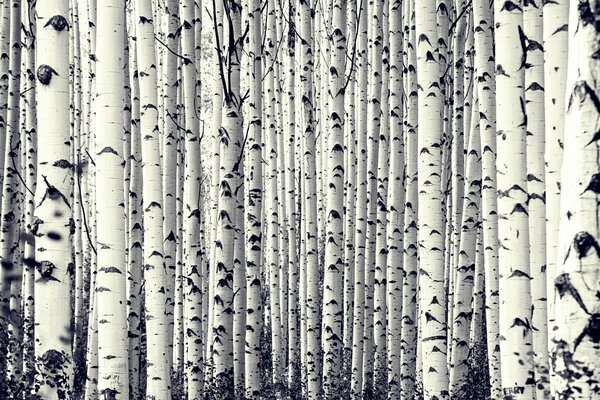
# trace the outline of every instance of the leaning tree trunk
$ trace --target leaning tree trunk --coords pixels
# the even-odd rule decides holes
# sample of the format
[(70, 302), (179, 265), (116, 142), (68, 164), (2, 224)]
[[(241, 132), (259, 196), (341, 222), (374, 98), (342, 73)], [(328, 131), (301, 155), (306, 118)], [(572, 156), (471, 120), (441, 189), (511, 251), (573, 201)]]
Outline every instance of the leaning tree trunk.
[(580, 2), (571, 2), (569, 21), (569, 65), (567, 81), (567, 104), (565, 126), (570, 135), (565, 135), (562, 173), (561, 218), (557, 273), (554, 283), (556, 328), (553, 332), (552, 361), (556, 379), (552, 395), (560, 399), (587, 399), (596, 398), (600, 392), (599, 341), (600, 311), (599, 288), (599, 269), (600, 247), (596, 239), (600, 237), (598, 203), (600, 168), (598, 153), (600, 102), (598, 98), (600, 91), (600, 58), (600, 8), (598, 3)]
[(45, 145), (38, 147), (38, 183), (36, 191), (36, 210), (33, 225), (38, 257), (36, 263), (35, 302), (36, 343), (37, 394), (42, 398), (71, 398), (73, 375), (71, 340), (64, 340), (65, 332), (70, 332), (71, 316), (70, 297), (73, 268), (70, 243), (72, 216), (71, 202), (72, 186), (72, 166), (70, 162), (69, 112), (68, 52), (69, 30), (68, 13), (68, 0), (41, 1), (37, 6), (37, 15), (39, 27), (36, 47), (37, 101), (39, 105), (37, 112), (39, 142)]

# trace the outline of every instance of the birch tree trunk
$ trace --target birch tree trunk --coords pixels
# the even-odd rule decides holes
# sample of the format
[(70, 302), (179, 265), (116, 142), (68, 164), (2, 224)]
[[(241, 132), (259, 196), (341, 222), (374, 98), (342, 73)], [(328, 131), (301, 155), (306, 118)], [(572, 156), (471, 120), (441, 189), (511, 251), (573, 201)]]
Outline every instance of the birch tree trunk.
[(355, 227), (356, 233), (355, 237), (354, 292), (353, 328), (351, 378), (351, 396), (361, 396), (362, 390), (363, 346), (364, 314), (366, 237), (367, 229), (367, 188), (368, 184), (367, 173), (367, 103), (368, 99), (367, 86), (367, 10), (366, 2), (362, 2), (359, 9), (357, 41), (357, 80), (356, 89), (357, 115), (356, 119), (357, 131), (357, 141), (356, 150), (357, 154), (356, 191), (356, 223)]
[[(544, 148), (546, 199), (546, 266), (547, 326), (548, 332), (553, 332), (555, 327), (555, 295), (554, 280), (557, 274), (559, 256), (558, 254), (561, 188), (561, 170), (563, 155), (566, 87), (568, 48), (568, 30), (570, 9), (568, 5), (572, 2), (565, 0), (558, 0), (543, 3), (543, 28), (544, 78), (545, 141)], [(553, 394), (554, 379), (553, 363), (550, 362), (550, 389)], [(549, 349), (553, 347), (549, 340)]]
[(420, 233), (419, 246), (423, 250), (420, 256), (419, 272), (420, 286), (419, 298), (420, 320), (422, 324), (423, 378), (423, 392), (425, 397), (444, 399), (448, 397), (448, 372), (446, 362), (447, 347), (446, 334), (446, 303), (444, 291), (443, 220), (441, 204), (441, 166), (442, 96), (439, 86), (438, 77), (440, 73), (438, 57), (435, 53), (434, 45), (437, 35), (435, 12), (435, 1), (429, 1), (419, 5), (415, 10), (417, 44), (417, 82), (419, 89), (418, 125), (420, 134), (418, 138), (418, 162), (420, 179), (418, 181), (418, 221)]
[(312, 22), (313, 9), (308, 1), (300, 0), (300, 18), (301, 24), (300, 35), (305, 39), (301, 41), (301, 69), (300, 78), (302, 94), (302, 137), (304, 149), (302, 153), (304, 208), (304, 231), (306, 275), (306, 350), (305, 365), (301, 368), (306, 369), (307, 396), (312, 399), (319, 397), (321, 384), (321, 362), (320, 358), (321, 338), (320, 316), (321, 312), (317, 233), (317, 200), (315, 114), (313, 79), (314, 65), (314, 45), (311, 40), (313, 27)]
[(600, 111), (598, 96), (600, 89), (598, 78), (600, 62), (597, 56), (600, 49), (600, 9), (597, 3), (581, 2), (571, 2), (569, 12), (569, 39), (566, 112), (565, 127), (564, 155), (562, 169), (562, 183), (560, 236), (554, 292), (556, 319), (556, 328), (553, 332), (552, 361), (556, 378), (553, 395), (557, 398), (585, 399), (597, 397), (600, 392), (598, 361), (600, 357), (598, 346), (599, 306), (598, 292), (599, 286), (598, 258), (600, 254), (597, 240), (599, 236), (598, 187), (599, 168), (598, 159), (598, 118)]
[(549, 378), (547, 312), (547, 287), (546, 278), (547, 264), (546, 257), (547, 251), (546, 244), (545, 171), (544, 158), (545, 136), (544, 90), (543, 29), (542, 7), (534, 2), (525, 2), (524, 7), (524, 33), (526, 37), (527, 49), (527, 64), (525, 74), (525, 98), (527, 121), (527, 190), (529, 194), (528, 204), (529, 220), (531, 289), (532, 303), (532, 313), (531, 317), (534, 360), (536, 396), (540, 399), (548, 398), (550, 394), (549, 387)]
[(185, 280), (185, 313), (186, 317), (185, 342), (187, 390), (190, 399), (200, 399), (203, 387), (204, 367), (202, 313), (201, 303), (203, 298), (202, 287), (203, 281), (199, 242), (199, 231), (201, 215), (200, 206), (200, 150), (199, 127), (195, 104), (196, 94), (195, 79), (196, 69), (193, 61), (195, 48), (194, 16), (194, 5), (192, 1), (185, 1), (180, 5), (181, 31), (181, 51), (184, 58), (181, 66), (182, 76), (185, 125), (184, 147), (185, 151), (184, 162), (184, 194), (183, 217)]
[(407, 108), (404, 120), (406, 149), (406, 195), (404, 221), (403, 265), (405, 270), (405, 277), (403, 286), (401, 334), (402, 340), (400, 352), (401, 372), (401, 392), (408, 398), (414, 395), (416, 387), (416, 366), (418, 322), (417, 311), (418, 253), (419, 255), (417, 218), (418, 210), (418, 152), (417, 148), (418, 118), (417, 110), (418, 98), (416, 72), (416, 39), (415, 20), (415, 2), (410, 0), (406, 2), (404, 28), (406, 48), (406, 64), (407, 72), (405, 82), (405, 91), (407, 95)]
[(261, 14), (260, 1), (252, 0), (249, 4), (248, 35), (248, 59), (249, 111), (247, 151), (245, 182), (246, 201), (245, 205), (246, 247), (246, 297), (245, 382), (245, 396), (249, 399), (259, 399), (261, 395), (260, 373), (261, 341), (261, 335), (263, 327), (262, 286), (262, 217), (263, 195), (262, 144), (261, 132), (262, 128), (262, 70), (261, 66), (262, 60), (260, 45), (262, 41), (261, 28)]
[(498, 142), (498, 219), (500, 298), (501, 373), (504, 396), (512, 396), (516, 399), (531, 399), (534, 395), (534, 380), (531, 354), (532, 350), (531, 331), (531, 294), (530, 289), (527, 174), (526, 145), (525, 82), (526, 50), (524, 41), (522, 1), (514, 2), (508, 1), (504, 3), (495, 3), (495, 23), (497, 90), (497, 115), (503, 116), (497, 120)]
[(143, 256), (144, 262), (145, 296), (144, 308), (146, 320), (147, 369), (146, 396), (157, 400), (170, 397), (170, 368), (162, 361), (168, 357), (168, 331), (166, 309), (166, 274), (164, 266), (162, 187), (161, 169), (159, 155), (160, 145), (159, 141), (160, 129), (158, 117), (157, 80), (154, 31), (154, 25), (150, 0), (140, 0), (136, 3), (137, 21), (137, 48), (140, 88), (140, 114), (141, 120), (140, 131), (142, 138), (142, 178), (144, 212), (143, 216), (144, 238)]
[[(21, 279), (21, 264), (19, 258), (19, 227), (21, 223), (22, 197), (22, 189), (20, 179), (21, 173), (21, 144), (19, 122), (20, 75), (21, 65), (21, 4), (19, 0), (11, 2), (10, 13), (10, 31), (8, 39), (10, 44), (10, 55), (2, 55), (9, 57), (8, 80), (8, 95), (6, 119), (4, 164), (2, 166), (4, 173), (4, 180), (2, 186), (1, 208), (2, 212), (2, 227), (0, 233), (0, 369), (0, 379), (17, 382), (18, 378), (14, 373), (14, 352), (11, 348), (15, 340), (14, 335), (15, 319), (19, 314), (11, 313), (11, 297), (12, 289)], [(13, 389), (11, 384), (3, 388), (4, 384), (0, 384), (0, 395), (10, 396)]]
[(98, 313), (98, 347), (99, 371), (98, 392), (102, 398), (129, 399), (128, 347), (126, 295), (127, 277), (125, 269), (126, 258), (123, 178), (124, 180), (123, 133), (123, 112), (125, 92), (124, 88), (125, 82), (123, 70), (125, 63), (125, 9), (121, 1), (102, 1), (98, 6), (97, 23), (97, 32), (102, 38), (97, 48), (96, 81), (97, 98), (95, 103), (97, 115), (95, 130), (102, 133), (95, 136), (96, 158), (96, 199), (103, 199), (96, 204), (97, 215), (98, 269), (96, 290)]
[(70, 276), (73, 272), (70, 242), (72, 214), (71, 204), (72, 182), (72, 166), (70, 162), (68, 64), (68, 0), (55, 0), (38, 3), (37, 8), (38, 24), (42, 28), (38, 30), (36, 51), (37, 101), (40, 106), (36, 109), (39, 139), (45, 145), (38, 148), (38, 173), (36, 195), (36, 207), (33, 232), (36, 237), (36, 266), (35, 301), (36, 345), (37, 395), (43, 398), (70, 398), (72, 393), (73, 374), (71, 340), (63, 340), (65, 333), (69, 332), (71, 319), (70, 296), (71, 289)]
[(403, 80), (404, 76), (403, 55), (404, 48), (403, 44), (402, 19), (403, 5), (402, 1), (391, 1), (390, 5), (389, 18), (390, 68), (389, 76), (390, 80), (389, 108), (390, 128), (390, 136), (389, 177), (387, 197), (388, 218), (387, 233), (387, 246), (388, 250), (386, 279), (387, 333), (387, 373), (388, 399), (399, 398), (401, 391), (401, 360), (400, 356), (402, 344), (401, 328), (402, 320), (403, 276), (404, 271), (403, 258), (403, 239), (405, 206), (405, 168), (403, 128), (404, 100)]
[(331, 98), (327, 148), (329, 154), (327, 162), (328, 184), (326, 211), (326, 236), (323, 293), (323, 348), (324, 354), (323, 383), (324, 397), (328, 399), (336, 397), (339, 390), (340, 379), (339, 374), (342, 368), (343, 330), (343, 216), (344, 151), (343, 146), (344, 122), (345, 61), (346, 53), (345, 21), (346, 9), (344, 1), (334, 1), (331, 24), (331, 31), (329, 35), (331, 50), (331, 61), (329, 81), (329, 94)]
[[(224, 29), (225, 59), (220, 66), (220, 76), (223, 86), (223, 115), (222, 124), (219, 130), (220, 144), (220, 180), (219, 209), (216, 227), (217, 231), (215, 268), (215, 291), (213, 301), (214, 317), (212, 327), (214, 338), (212, 357), (214, 367), (213, 376), (215, 387), (226, 396), (233, 396), (233, 293), (234, 255), (236, 223), (236, 191), (239, 183), (240, 169), (241, 123), (240, 70), (241, 48), (241, 4), (231, 0), (223, 4), (227, 14), (228, 26)], [(221, 38), (217, 35), (217, 45)]]
[(490, 378), (491, 396), (498, 399), (501, 395), (499, 327), (499, 309), (498, 305), (499, 297), (498, 274), (498, 231), (496, 169), (496, 97), (495, 62), (493, 50), (493, 9), (489, 2), (482, 0), (475, 0), (473, 7), (473, 19), (475, 27), (474, 44), (476, 54), (474, 64), (477, 73), (476, 88), (478, 92), (481, 139), (482, 175), (481, 211), (482, 219), (482, 231), (484, 247), (485, 280), (486, 292), (486, 328), (488, 363)]

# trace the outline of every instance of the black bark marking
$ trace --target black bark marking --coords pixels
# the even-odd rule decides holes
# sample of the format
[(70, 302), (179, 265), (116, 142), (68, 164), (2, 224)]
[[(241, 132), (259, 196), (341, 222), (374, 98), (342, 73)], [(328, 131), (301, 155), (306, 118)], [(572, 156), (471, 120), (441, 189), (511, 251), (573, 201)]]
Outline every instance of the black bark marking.
[(69, 161), (62, 159), (56, 161), (52, 164), (55, 168), (56, 167), (63, 169), (72, 169), (73, 167), (73, 166)]
[(53, 272), (56, 268), (55, 264), (54, 264), (50, 261), (45, 260), (36, 264), (36, 268), (41, 277), (41, 280), (46, 281), (52, 280), (56, 280), (57, 282), (57, 279), (52, 276)]
[(37, 77), (39, 81), (42, 85), (49, 85), (53, 76), (54, 75), (58, 75), (58, 73), (51, 67), (45, 64), (43, 64), (38, 67), (37, 73)]
[(593, 174), (588, 184), (588, 185), (582, 194), (589, 190), (592, 191), (597, 194), (600, 194), (600, 173), (597, 173)]
[(57, 232), (51, 231), (46, 234), (46, 236), (51, 240), (58, 241), (62, 239), (62, 236)]
[(112, 147), (108, 146), (106, 147), (105, 147), (100, 151), (96, 154), (99, 155), (106, 153), (110, 153), (118, 156), (117, 150), (116, 152)]
[(559, 296), (562, 300), (565, 294), (570, 294), (578, 304), (582, 308), (586, 314), (589, 314), (588, 310), (581, 297), (574, 285), (572, 284), (568, 273), (564, 273), (555, 278), (555, 286), (558, 291)]
[(500, 11), (506, 11), (511, 12), (515, 10), (523, 11), (522, 10), (522, 8), (516, 4), (511, 1), (505, 1)]
[(589, 96), (595, 108), (597, 113), (600, 113), (600, 100), (594, 90), (590, 87), (586, 81), (581, 80), (574, 85), (573, 90), (569, 98), (568, 107), (566, 108), (570, 109), (573, 103), (575, 96), (577, 96), (582, 104), (586, 96)]
[(60, 32), (64, 30), (65, 29), (69, 30), (69, 25), (67, 19), (61, 15), (56, 15), (52, 17), (48, 20), (48, 22), (43, 27), (52, 26), (56, 31)]

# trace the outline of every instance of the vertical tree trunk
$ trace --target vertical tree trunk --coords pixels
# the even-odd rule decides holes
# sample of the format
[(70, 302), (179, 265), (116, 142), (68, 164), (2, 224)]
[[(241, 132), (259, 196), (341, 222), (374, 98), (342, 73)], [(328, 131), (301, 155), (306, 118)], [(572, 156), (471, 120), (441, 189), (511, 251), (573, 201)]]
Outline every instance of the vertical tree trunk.
[(124, 67), (125, 11), (122, 2), (115, 0), (101, 2), (98, 6), (97, 23), (97, 32), (102, 38), (97, 49), (96, 80), (97, 99), (95, 103), (97, 115), (95, 129), (98, 133), (95, 138), (96, 158), (96, 199), (103, 199), (96, 204), (97, 213), (98, 268), (96, 293), (97, 297), (98, 329), (98, 348), (99, 370), (98, 392), (102, 398), (129, 399), (128, 351), (126, 301), (127, 274), (124, 268), (126, 260), (125, 233), (123, 178), (124, 178), (123, 135), (123, 111), (125, 91)]
[(321, 369), (320, 355), (321, 343), (321, 336), (320, 317), (321, 313), (319, 273), (318, 264), (317, 227), (317, 190), (316, 165), (315, 108), (313, 86), (314, 58), (314, 44), (311, 39), (313, 30), (312, 19), (313, 10), (309, 2), (300, 0), (300, 37), (305, 38), (301, 42), (301, 63), (300, 76), (302, 99), (302, 131), (303, 149), (302, 153), (303, 185), (304, 237), (306, 273), (306, 345), (305, 365), (301, 367), (306, 370), (307, 397), (316, 398), (320, 395)]
[(547, 312), (547, 290), (546, 275), (547, 265), (546, 256), (547, 252), (546, 243), (546, 213), (545, 204), (546, 196), (544, 154), (545, 141), (544, 78), (543, 28), (542, 5), (534, 2), (525, 2), (524, 7), (524, 33), (526, 37), (527, 49), (527, 64), (525, 74), (525, 99), (527, 119), (527, 190), (529, 194), (528, 204), (529, 220), (531, 289), (532, 303), (532, 313), (531, 317), (533, 342), (535, 383), (537, 398), (542, 399), (550, 396), (549, 378)]
[(214, 366), (213, 377), (216, 390), (220, 390), (226, 396), (233, 396), (233, 287), (235, 234), (236, 228), (236, 192), (239, 182), (241, 163), (241, 120), (240, 73), (241, 45), (241, 6), (234, 0), (229, 0), (223, 4), (228, 22), (222, 37), (216, 36), (218, 46), (220, 40), (224, 40), (225, 53), (220, 64), (220, 76), (223, 92), (223, 112), (222, 123), (219, 129), (220, 147), (220, 185), (218, 214), (216, 231), (215, 283), (213, 305), (214, 314), (212, 327), (214, 338), (212, 354), (212, 362)]
[(185, 1), (180, 5), (181, 31), (181, 51), (184, 58), (181, 66), (182, 76), (185, 125), (184, 147), (185, 151), (184, 180), (183, 230), (185, 275), (185, 311), (186, 321), (185, 340), (187, 392), (190, 399), (199, 399), (202, 393), (204, 360), (203, 347), (202, 310), (201, 304), (203, 295), (202, 290), (203, 278), (201, 261), (199, 255), (199, 231), (201, 215), (200, 206), (200, 148), (199, 127), (195, 105), (196, 93), (195, 80), (196, 68), (194, 62), (195, 39), (194, 24), (194, 5), (192, 1)]
[(554, 367), (555, 381), (553, 396), (557, 398), (583, 399), (596, 397), (600, 391), (598, 361), (600, 355), (598, 347), (599, 301), (597, 294), (599, 289), (598, 248), (597, 238), (599, 237), (598, 180), (600, 168), (598, 161), (598, 119), (600, 112), (598, 104), (600, 61), (597, 56), (600, 50), (600, 9), (597, 3), (582, 2), (571, 2), (569, 12), (569, 39), (566, 114), (565, 125), (564, 150), (562, 170), (562, 183), (560, 236), (554, 292), (556, 319), (556, 327), (553, 331), (552, 363)]
[(162, 144), (161, 151), (162, 181), (164, 215), (163, 229), (164, 257), (166, 276), (165, 286), (167, 323), (168, 323), (167, 338), (170, 357), (167, 359), (172, 360), (173, 349), (174, 321), (174, 299), (177, 239), (175, 234), (176, 228), (176, 180), (177, 129), (177, 92), (178, 86), (177, 72), (178, 66), (177, 51), (179, 42), (178, 25), (178, 2), (174, 0), (169, 0), (164, 2), (161, 12), (162, 24), (159, 28), (167, 47), (157, 44), (163, 52), (163, 65), (161, 69), (163, 83), (161, 87), (163, 94), (159, 99), (164, 108), (164, 116), (159, 120), (161, 124)]
[(261, 66), (262, 60), (260, 45), (262, 41), (261, 22), (261, 9), (259, 0), (250, 0), (249, 5), (248, 34), (248, 74), (249, 96), (248, 100), (249, 110), (249, 130), (247, 142), (245, 185), (246, 200), (245, 205), (246, 247), (246, 300), (245, 377), (245, 396), (249, 399), (259, 399), (261, 395), (260, 368), (261, 364), (261, 335), (263, 327), (262, 284), (262, 254), (263, 250), (262, 221), (263, 189), (262, 150), (262, 70)]
[[(546, 202), (546, 284), (548, 332), (553, 332), (555, 325), (555, 294), (554, 281), (559, 258), (558, 252), (561, 190), (561, 169), (563, 157), (563, 140), (564, 135), (566, 79), (567, 75), (569, 7), (570, 1), (566, 0), (543, 2), (543, 25), (544, 79), (545, 140), (544, 147)], [(550, 362), (550, 386), (553, 394), (554, 378), (553, 363)], [(549, 349), (553, 345), (549, 340)]]
[(367, 118), (367, 160), (368, 164), (367, 175), (367, 201), (368, 213), (366, 235), (365, 258), (365, 293), (363, 301), (365, 310), (364, 318), (363, 341), (364, 354), (362, 370), (362, 389), (363, 395), (367, 395), (373, 388), (374, 345), (373, 340), (374, 285), (377, 251), (376, 241), (377, 227), (377, 190), (378, 186), (377, 175), (379, 138), (381, 125), (381, 113), (383, 41), (383, 17), (386, 1), (382, 0), (376, 0), (369, 6), (369, 16), (373, 21), (369, 28), (368, 42), (369, 46), (369, 79)]
[(168, 398), (170, 394), (170, 368), (163, 361), (168, 355), (168, 334), (165, 290), (166, 276), (164, 264), (162, 190), (161, 171), (159, 155), (159, 144), (160, 128), (158, 116), (157, 81), (154, 30), (150, 0), (141, 0), (136, 3), (137, 7), (137, 52), (139, 69), (141, 122), (140, 129), (142, 140), (141, 148), (143, 161), (142, 168), (142, 179), (144, 212), (143, 216), (144, 238), (143, 254), (144, 264), (145, 294), (144, 309), (146, 321), (147, 367), (146, 396), (150, 398)]
[(484, 254), (486, 297), (486, 328), (488, 363), (490, 379), (491, 395), (494, 399), (502, 396), (501, 391), (500, 362), (498, 288), (498, 230), (496, 176), (496, 132), (495, 63), (493, 49), (493, 11), (489, 2), (484, 0), (475, 0), (473, 8), (475, 58), (474, 65), (477, 72), (476, 77), (476, 88), (478, 92), (480, 117), (482, 170), (482, 190), (481, 197), (482, 232), (484, 247)]
[(520, 43), (523, 39), (523, 16), (522, 1), (515, 2), (494, 3), (496, 53), (497, 91), (497, 115), (502, 116), (497, 123), (498, 139), (498, 221), (500, 296), (501, 375), (504, 396), (512, 396), (516, 399), (531, 399), (534, 395), (534, 384), (531, 351), (531, 302), (529, 260), (529, 239), (527, 202), (526, 125), (527, 124), (524, 93), (526, 57), (525, 50)]
[(343, 147), (344, 121), (345, 62), (346, 52), (345, 22), (346, 10), (344, 1), (334, 1), (331, 23), (331, 32), (328, 36), (330, 41), (331, 53), (331, 58), (329, 82), (329, 96), (331, 97), (327, 147), (328, 154), (327, 167), (327, 177), (328, 183), (326, 213), (326, 235), (323, 292), (323, 348), (324, 354), (323, 383), (324, 397), (328, 399), (336, 397), (339, 392), (340, 384), (340, 373), (342, 366), (343, 335), (342, 331), (343, 323), (343, 214), (344, 151)]
[(434, 44), (437, 38), (437, 32), (434, 0), (418, 4), (415, 10), (417, 46), (417, 83), (419, 90), (418, 126), (420, 134), (418, 138), (418, 163), (420, 179), (418, 181), (418, 201), (419, 247), (423, 249), (420, 255), (419, 273), (420, 285), (419, 297), (420, 321), (422, 327), (423, 377), (423, 393), (426, 398), (437, 397), (442, 400), (448, 397), (448, 372), (446, 362), (447, 347), (446, 332), (446, 304), (444, 282), (443, 223), (441, 191), (441, 171), (442, 95), (439, 87), (438, 78), (440, 73), (439, 60)]
[(268, 165), (268, 169), (265, 174), (267, 197), (271, 200), (266, 203), (265, 213), (267, 224), (266, 230), (267, 234), (267, 248), (265, 258), (269, 282), (269, 294), (272, 352), (273, 384), (277, 387), (281, 383), (283, 372), (283, 357), (281, 335), (281, 307), (279, 290), (280, 280), (279, 275), (280, 271), (279, 260), (279, 238), (280, 232), (278, 203), (283, 199), (279, 198), (277, 187), (277, 160), (279, 156), (277, 146), (277, 124), (275, 104), (276, 100), (276, 87), (274, 66), (276, 62), (277, 48), (275, 2), (269, 2), (266, 18), (267, 27), (264, 54), (265, 76), (264, 80), (265, 112), (265, 149)]
[[(478, 226), (481, 182), (480, 135), (478, 123), (471, 124), (471, 131), (466, 149), (465, 188), (467, 189), (462, 206), (462, 223), (460, 227), (459, 251), (456, 256), (458, 261), (458, 268), (455, 270), (453, 320), (452, 338), (450, 370), (450, 397), (459, 398), (471, 389), (468, 386), (469, 360), (469, 337), (473, 312), (472, 308), (473, 288), (475, 279), (476, 243)], [(477, 104), (473, 104), (473, 113), (477, 112)], [(476, 92), (472, 98), (477, 99)], [(472, 119), (470, 114), (468, 118)]]
[(9, 57), (8, 80), (8, 95), (6, 116), (5, 143), (5, 152), (3, 168), (4, 172), (4, 179), (2, 186), (1, 208), (2, 212), (2, 227), (0, 233), (0, 378), (3, 382), (0, 386), (0, 395), (10, 396), (13, 388), (4, 382), (18, 378), (13, 375), (14, 354), (10, 351), (10, 342), (14, 341), (13, 333), (16, 320), (11, 315), (11, 289), (21, 278), (21, 264), (18, 258), (19, 248), (19, 228), (21, 224), (22, 198), (21, 194), (23, 189), (20, 181), (21, 153), (21, 145), (19, 123), (19, 109), (21, 54), (21, 1), (11, 1), (9, 25), (10, 29), (8, 40), (10, 44)]
[(360, 396), (362, 392), (363, 347), (365, 278), (366, 235), (367, 229), (367, 188), (368, 184), (367, 171), (367, 103), (368, 99), (367, 86), (367, 28), (367, 6), (366, 1), (361, 1), (359, 8), (357, 43), (357, 67), (356, 99), (357, 105), (356, 119), (357, 141), (356, 150), (357, 156), (356, 189), (356, 217), (355, 234), (354, 293), (351, 380), (351, 396)]
[(391, 1), (390, 5), (389, 18), (390, 72), (389, 116), (390, 120), (390, 147), (389, 176), (387, 204), (388, 211), (387, 242), (388, 251), (386, 280), (387, 280), (386, 300), (387, 312), (387, 373), (388, 399), (401, 397), (401, 355), (402, 339), (401, 333), (402, 315), (403, 279), (404, 268), (403, 261), (403, 250), (405, 203), (405, 168), (403, 128), (404, 104), (404, 95), (403, 80), (404, 76), (403, 55), (404, 50), (402, 26), (403, 1)]
[[(39, 27), (36, 56), (37, 94), (37, 117), (40, 142), (45, 144), (38, 149), (38, 183), (36, 193), (36, 209), (34, 221), (34, 233), (36, 237), (36, 251), (39, 255), (36, 260), (35, 309), (36, 337), (36, 369), (39, 375), (36, 380), (39, 384), (37, 394), (43, 398), (70, 398), (73, 379), (71, 341), (63, 339), (70, 326), (71, 318), (70, 298), (71, 282), (70, 276), (73, 272), (70, 243), (72, 176), (72, 166), (69, 161), (71, 152), (69, 136), (68, 43), (69, 37), (68, 0), (55, 0), (37, 4), (37, 13)], [(43, 248), (46, 252), (39, 252)]]
[(133, 17), (133, 4), (128, 10), (128, 32), (130, 80), (132, 97), (131, 104), (131, 128), (130, 183), (128, 191), (129, 201), (129, 210), (128, 231), (130, 236), (127, 266), (128, 274), (128, 285), (127, 289), (128, 307), (127, 313), (128, 319), (129, 360), (130, 397), (137, 400), (141, 394), (140, 385), (140, 367), (141, 307), (142, 293), (141, 289), (143, 264), (143, 212), (141, 156), (140, 106), (139, 73), (137, 63), (136, 25), (137, 21)]
[(23, 353), (23, 375), (26, 385), (32, 385), (35, 371), (34, 305), (35, 269), (35, 237), (32, 233), (35, 208), (35, 197), (37, 174), (37, 134), (35, 90), (30, 88), (35, 88), (35, 45), (35, 35), (36, 25), (33, 13), (33, 4), (29, 1), (24, 10), (24, 41), (26, 68), (23, 72), (28, 90), (25, 97), (26, 113), (25, 127), (26, 137), (25, 147), (26, 155), (25, 184), (25, 212), (24, 227), (26, 239), (24, 245), (24, 277), (23, 294), (24, 304), (23, 327), (24, 334)]

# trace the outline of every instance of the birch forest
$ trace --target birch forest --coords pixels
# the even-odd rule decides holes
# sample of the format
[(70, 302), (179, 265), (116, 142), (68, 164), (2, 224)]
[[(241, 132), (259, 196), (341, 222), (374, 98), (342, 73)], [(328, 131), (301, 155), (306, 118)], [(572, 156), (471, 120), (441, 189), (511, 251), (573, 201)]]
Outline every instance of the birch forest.
[(302, 399), (545, 400), (600, 400), (600, 0), (0, 0), (0, 399), (39, 400), (217, 400)]

